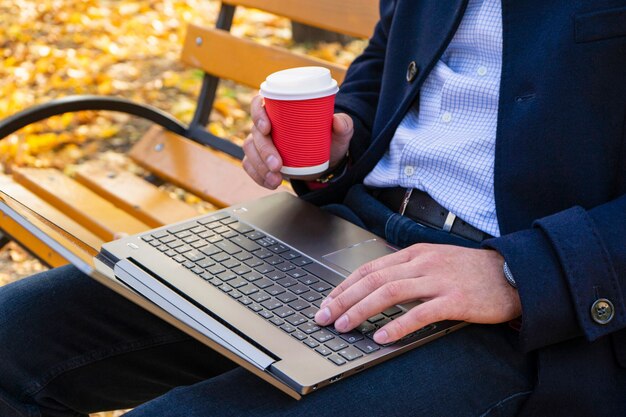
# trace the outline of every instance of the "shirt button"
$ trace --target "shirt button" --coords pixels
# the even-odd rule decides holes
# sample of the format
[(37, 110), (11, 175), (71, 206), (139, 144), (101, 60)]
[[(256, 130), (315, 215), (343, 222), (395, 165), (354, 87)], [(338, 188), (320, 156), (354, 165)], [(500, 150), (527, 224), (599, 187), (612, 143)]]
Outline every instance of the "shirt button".
[(596, 323), (604, 325), (609, 323), (613, 319), (614, 315), (614, 307), (612, 303), (607, 299), (602, 298), (595, 301), (592, 305), (591, 310), (591, 314), (592, 318)]
[(413, 166), (407, 165), (404, 169), (404, 173), (405, 175), (410, 177), (411, 176), (415, 173), (415, 169)]
[(446, 112), (442, 114), (441, 119), (444, 123), (449, 123), (452, 119), (452, 115), (450, 112)]
[(480, 76), (485, 76), (487, 74), (488, 70), (486, 66), (479, 66), (477, 70), (477, 74)]

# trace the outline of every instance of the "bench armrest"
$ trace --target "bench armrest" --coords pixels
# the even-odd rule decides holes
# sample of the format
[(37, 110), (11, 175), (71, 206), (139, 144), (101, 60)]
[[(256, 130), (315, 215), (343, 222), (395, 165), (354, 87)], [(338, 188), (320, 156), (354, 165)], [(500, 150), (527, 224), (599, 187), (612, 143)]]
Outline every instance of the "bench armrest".
[(171, 132), (219, 150), (239, 159), (243, 159), (243, 150), (237, 144), (211, 134), (202, 127), (195, 125), (188, 127), (169, 114), (152, 106), (136, 103), (123, 98), (91, 95), (78, 95), (57, 99), (25, 109), (0, 121), (0, 140), (24, 127), (56, 115), (72, 112), (91, 110), (95, 111), (100, 110), (113, 111), (125, 113), (140, 117), (149, 120)]
[(133, 102), (122, 98), (90, 95), (78, 95), (65, 97), (30, 107), (0, 121), (0, 140), (24, 127), (56, 115), (72, 112), (88, 110), (104, 110), (128, 113), (151, 121), (178, 135), (186, 136), (187, 130), (186, 126), (170, 115), (154, 107)]

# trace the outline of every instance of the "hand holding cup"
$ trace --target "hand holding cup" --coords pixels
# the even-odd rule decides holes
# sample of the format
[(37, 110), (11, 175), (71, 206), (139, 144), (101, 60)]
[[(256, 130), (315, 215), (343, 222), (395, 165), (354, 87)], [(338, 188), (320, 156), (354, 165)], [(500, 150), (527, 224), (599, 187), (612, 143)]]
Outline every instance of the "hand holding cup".
[[(266, 96), (269, 109), (264, 108), (264, 97), (258, 96), (251, 101), (251, 112), (254, 125), (243, 147), (245, 155), (243, 163), (244, 169), (258, 184), (271, 189), (277, 188), (284, 177), (308, 180), (318, 178), (321, 174), (337, 165), (346, 155), (353, 132), (353, 123), (351, 118), (345, 113), (332, 114), (332, 110), (336, 86), (327, 82), (331, 80), (329, 72), (325, 81), (312, 82), (310, 68), (286, 70), (309, 79), (303, 82), (288, 76), (286, 84), (284, 77), (279, 77), (272, 83), (264, 83), (261, 91)], [(313, 71), (313, 75), (319, 75), (321, 71)], [(273, 76), (280, 72), (268, 77), (269, 82)], [(304, 87), (298, 86), (305, 83)]]

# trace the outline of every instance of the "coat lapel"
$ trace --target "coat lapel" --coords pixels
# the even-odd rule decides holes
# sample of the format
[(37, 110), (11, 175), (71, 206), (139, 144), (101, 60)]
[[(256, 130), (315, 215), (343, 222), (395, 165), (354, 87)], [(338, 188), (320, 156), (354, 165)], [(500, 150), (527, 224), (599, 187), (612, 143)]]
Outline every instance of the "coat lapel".
[[(395, 16), (412, 16), (407, 19), (402, 19), (402, 24), (394, 25), (389, 37), (388, 49), (386, 60), (389, 64), (383, 84), (380, 100), (383, 105), (379, 108), (379, 112), (374, 130), (375, 134), (380, 134), (386, 126), (395, 126), (407, 110), (417, 95), (422, 84), (452, 39), (461, 21), (469, 0), (425, 0), (421, 1), (409, 0), (404, 1), (398, 0)], [(407, 81), (407, 70), (412, 61), (416, 63), (417, 75), (411, 82)]]

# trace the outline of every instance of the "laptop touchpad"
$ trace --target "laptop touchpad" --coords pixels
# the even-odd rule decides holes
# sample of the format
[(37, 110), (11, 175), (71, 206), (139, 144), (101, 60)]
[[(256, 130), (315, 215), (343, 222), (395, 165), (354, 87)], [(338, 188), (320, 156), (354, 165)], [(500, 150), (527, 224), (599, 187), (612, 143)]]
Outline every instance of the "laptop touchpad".
[(349, 273), (352, 272), (365, 263), (383, 256), (396, 252), (396, 249), (383, 242), (376, 239), (371, 239), (343, 249), (333, 252), (322, 257), (325, 261), (338, 267)]

